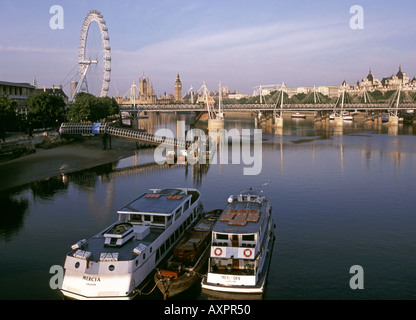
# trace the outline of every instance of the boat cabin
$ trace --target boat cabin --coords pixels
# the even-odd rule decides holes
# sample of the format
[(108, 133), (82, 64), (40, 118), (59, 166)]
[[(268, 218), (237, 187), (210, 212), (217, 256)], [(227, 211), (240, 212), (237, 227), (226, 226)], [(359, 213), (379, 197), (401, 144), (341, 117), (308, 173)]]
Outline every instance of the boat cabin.
[(261, 244), (268, 228), (268, 218), (270, 215), (271, 207), (267, 200), (260, 191), (250, 189), (240, 192), (237, 197), (231, 196), (228, 200), (228, 204), (213, 229), (212, 236), (211, 258), (210, 260), (211, 272), (223, 273), (225, 270), (232, 274), (254, 274), (259, 264), (259, 258), (261, 251)]
[(193, 195), (191, 191), (189, 194), (184, 194), (182, 190), (176, 189), (166, 189), (162, 190), (156, 189), (152, 189), (153, 192), (144, 194), (129, 203), (119, 210), (118, 211), (120, 222), (127, 222), (133, 225), (134, 228), (140, 230), (144, 230), (144, 227), (151, 227), (165, 229), (167, 228), (189, 208), (193, 202), (197, 200), (197, 195)]

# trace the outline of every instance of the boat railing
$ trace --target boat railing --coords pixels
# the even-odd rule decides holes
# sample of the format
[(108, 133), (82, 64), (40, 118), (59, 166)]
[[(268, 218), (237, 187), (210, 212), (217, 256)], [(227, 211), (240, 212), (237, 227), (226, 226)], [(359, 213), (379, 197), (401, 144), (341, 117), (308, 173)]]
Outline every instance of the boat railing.
[[(217, 242), (215, 241), (211, 244), (214, 246), (232, 247), (234, 247), (233, 246), (231, 242)], [(241, 247), (254, 248), (256, 247), (256, 243), (249, 243), (244, 242), (240, 244), (236, 247)]]

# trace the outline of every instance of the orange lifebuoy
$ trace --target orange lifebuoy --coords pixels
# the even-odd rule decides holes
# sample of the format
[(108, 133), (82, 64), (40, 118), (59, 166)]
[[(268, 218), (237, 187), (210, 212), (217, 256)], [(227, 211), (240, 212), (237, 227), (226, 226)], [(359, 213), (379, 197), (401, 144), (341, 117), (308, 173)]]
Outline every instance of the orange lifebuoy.
[(245, 249), (244, 252), (244, 256), (246, 257), (250, 257), (252, 255), (252, 251), (249, 249)]
[(214, 254), (217, 256), (220, 256), (222, 253), (222, 249), (221, 248), (217, 248), (214, 250)]

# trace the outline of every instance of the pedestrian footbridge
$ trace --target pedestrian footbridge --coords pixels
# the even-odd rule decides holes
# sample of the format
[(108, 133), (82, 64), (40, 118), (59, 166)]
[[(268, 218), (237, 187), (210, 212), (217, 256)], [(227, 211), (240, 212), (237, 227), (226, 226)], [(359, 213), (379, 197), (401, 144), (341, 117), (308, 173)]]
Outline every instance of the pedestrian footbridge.
[(158, 136), (143, 132), (127, 129), (114, 127), (104, 123), (62, 123), (59, 131), (61, 135), (80, 135), (84, 136), (91, 135), (102, 135), (107, 137), (110, 136), (127, 139), (146, 144), (149, 144), (157, 146), (163, 144), (187, 149), (192, 143), (181, 139), (170, 138), (165, 136)]

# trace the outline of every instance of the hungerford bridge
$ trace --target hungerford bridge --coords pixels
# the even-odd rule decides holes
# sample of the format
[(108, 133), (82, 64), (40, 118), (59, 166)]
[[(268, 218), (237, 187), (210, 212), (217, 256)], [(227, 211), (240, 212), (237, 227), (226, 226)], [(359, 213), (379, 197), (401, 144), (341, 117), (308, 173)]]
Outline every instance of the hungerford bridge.
[[(275, 104), (224, 104), (222, 107), (223, 111), (230, 112), (245, 112), (268, 111), (333, 111), (340, 108), (333, 104), (323, 104), (285, 104), (282, 106), (278, 106)], [(119, 107), (122, 112), (140, 112), (144, 111), (165, 112), (197, 111), (202, 112), (207, 110), (206, 106), (202, 104), (145, 104), (141, 105), (136, 105), (135, 107), (123, 105)], [(369, 111), (376, 110), (380, 111), (385, 110), (401, 110), (416, 109), (416, 102), (414, 103), (402, 103), (397, 106), (392, 106), (385, 104), (356, 103), (344, 104), (343, 109), (346, 110), (358, 110)]]

